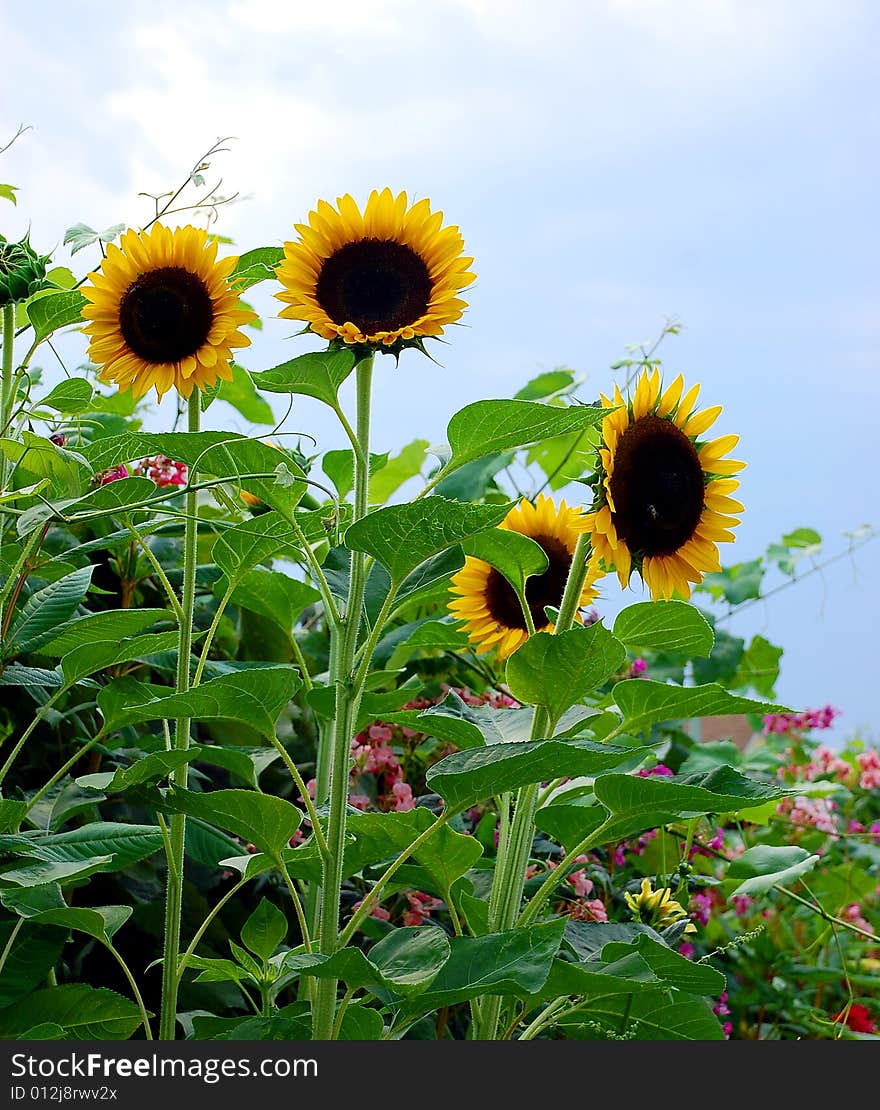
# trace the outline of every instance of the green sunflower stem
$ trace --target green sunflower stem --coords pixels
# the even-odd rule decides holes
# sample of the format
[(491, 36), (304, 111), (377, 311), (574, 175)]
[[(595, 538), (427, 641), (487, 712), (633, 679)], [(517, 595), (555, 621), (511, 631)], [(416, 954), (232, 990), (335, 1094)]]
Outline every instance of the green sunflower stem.
[[(175, 1040), (179, 980), (178, 969), (183, 892), (185, 845), (185, 815), (175, 814), (171, 819), (170, 825), (161, 1004), (159, 1034), (161, 1040)], [(179, 630), (176, 690), (180, 694), (190, 689), (190, 662), (197, 562), (198, 512), (196, 489), (188, 489), (185, 498), (185, 514), (183, 561), (183, 578)], [(195, 388), (188, 401), (188, 431), (195, 434), (200, 429), (201, 393)], [(190, 746), (190, 718), (180, 718), (176, 721), (173, 750), (185, 750)], [(185, 763), (171, 774), (171, 783), (183, 787), (187, 786), (187, 767)], [(193, 482), (195, 475), (190, 470), (189, 483)]]
[[(527, 868), (536, 829), (535, 818), (541, 784), (535, 783), (522, 787), (517, 793), (507, 849), (496, 868), (490, 902), (495, 911), (490, 921), (491, 931), (500, 932), (514, 928), (520, 912)], [(588, 574), (591, 547), (589, 536), (583, 532), (578, 538), (554, 630), (556, 635), (569, 630), (574, 622)], [(503, 1001), (499, 995), (485, 998), (481, 1007), (476, 1039), (497, 1040)], [(542, 739), (552, 734), (552, 724), (548, 709), (536, 705), (531, 732), (531, 740)]]
[[(363, 687), (363, 676), (356, 674), (354, 664), (360, 629), (366, 582), (365, 553), (352, 551), (350, 555), (350, 579), (346, 608), (339, 627), (331, 631), (331, 636), (338, 639), (332, 652), (333, 665), (330, 677), (335, 689), (335, 710), (329, 757), (329, 809), (327, 831), (328, 851), (322, 867), (319, 927), (319, 951), (330, 957), (339, 945), (339, 918), (350, 765), (350, 749)], [(367, 514), (368, 500), (371, 385), (374, 355), (370, 355), (359, 363), (356, 369), (357, 408), (356, 435), (361, 450), (355, 456), (354, 522)], [(313, 1010), (313, 1036), (320, 1040), (332, 1040), (335, 1023), (337, 980), (327, 979), (318, 981)]]

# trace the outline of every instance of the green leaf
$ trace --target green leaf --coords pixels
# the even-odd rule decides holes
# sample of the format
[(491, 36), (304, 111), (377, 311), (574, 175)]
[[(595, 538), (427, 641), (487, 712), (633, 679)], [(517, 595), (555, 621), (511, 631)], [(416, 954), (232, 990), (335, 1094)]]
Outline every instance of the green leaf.
[(257, 248), (247, 251), (239, 257), (237, 264), (230, 276), (229, 281), (240, 292), (244, 291), (257, 283), (275, 278), (275, 270), (284, 257), (284, 251), (282, 247), (269, 246)]
[(346, 546), (355, 550), (366, 552), (376, 558), (387, 570), (395, 584), (401, 584), (408, 575), (429, 558), (476, 534), (496, 526), (507, 514), (509, 506), (485, 506), (467, 505), (434, 496), (414, 503), (390, 506), (376, 510), (349, 527), (345, 535)]
[[(26, 924), (20, 929), (7, 954), (0, 980), (0, 1007), (9, 1007), (46, 980), (47, 975), (59, 962), (67, 937), (61, 929)], [(5, 951), (16, 922), (11, 917), (0, 922), (0, 951)]]
[(574, 383), (574, 374), (568, 369), (559, 368), (541, 374), (532, 379), (514, 395), (516, 399), (532, 401), (542, 400), (568, 388)]
[(78, 777), (75, 781), (82, 788), (98, 791), (104, 794), (119, 793), (146, 782), (153, 782), (163, 779), (179, 767), (199, 758), (202, 749), (194, 746), (184, 750), (161, 751), (146, 755), (130, 766), (112, 771), (94, 773)]
[(231, 363), (232, 380), (220, 382), (217, 398), (229, 404), (239, 412), (245, 419), (254, 424), (275, 425), (276, 418), (270, 405), (256, 390), (249, 372), (237, 364)]
[(16, 686), (46, 688), (58, 688), (62, 682), (62, 678), (57, 670), (48, 670), (44, 668), (27, 667), (13, 662), (0, 671), (0, 686)]
[(162, 808), (201, 819), (226, 830), (253, 844), (261, 851), (273, 857), (286, 847), (302, 821), (303, 813), (284, 799), (254, 791), (229, 789), (198, 793), (174, 787), (165, 796), (161, 803)]
[(91, 614), (68, 621), (56, 629), (53, 638), (41, 646), (41, 654), (53, 656), (65, 656), (74, 649), (89, 645), (97, 641), (114, 640), (118, 641), (142, 632), (155, 623), (172, 619), (170, 613), (165, 609), (152, 608), (148, 609), (109, 610)]
[(0, 1038), (14, 1037), (35, 1027), (49, 1023), (56, 1024), (64, 1029), (68, 1038), (78, 1040), (124, 1040), (129, 1038), (141, 1022), (140, 1012), (134, 1002), (110, 990), (77, 983), (70, 983), (43, 989), (35, 992), (0, 1013)]
[(305, 354), (271, 369), (251, 375), (257, 387), (268, 392), (289, 393), (310, 396), (334, 408), (338, 405), (338, 391), (355, 367), (355, 356), (349, 349), (339, 349)]
[(111, 944), (113, 936), (130, 917), (133, 911), (131, 906), (121, 905), (90, 908), (65, 906), (40, 911), (28, 916), (28, 920), (36, 924), (51, 925), (82, 932), (107, 945)]
[(622, 610), (616, 618), (613, 631), (616, 638), (632, 651), (643, 650), (680, 653), (689, 657), (710, 655), (714, 642), (714, 634), (712, 628), (700, 612), (693, 606), (681, 601), (659, 601), (634, 604)]
[(597, 798), (615, 818), (608, 831), (607, 840), (614, 840), (669, 823), (675, 819), (747, 810), (783, 796), (785, 791), (775, 786), (751, 780), (730, 767), (720, 767), (706, 773), (677, 778), (641, 777), (624, 774), (608, 774), (596, 779), (593, 789)]
[(507, 661), (506, 680), (511, 694), (519, 701), (547, 706), (553, 721), (557, 720), (564, 710), (592, 694), (609, 678), (620, 671), (625, 659), (624, 646), (599, 622), (586, 627), (579, 625), (559, 635), (542, 632), (530, 637)]
[(57, 507), (69, 515), (83, 516), (101, 513), (119, 512), (129, 507), (138, 505), (157, 494), (158, 488), (152, 480), (143, 475), (133, 475), (109, 482), (73, 501), (61, 503)]
[(378, 969), (388, 985), (398, 993), (410, 997), (422, 992), (432, 983), (451, 955), (450, 943), (443, 928), (419, 926), (398, 928), (379, 941), (369, 952), (369, 958)]
[[(585, 1004), (582, 1010), (559, 1022), (559, 1028), (565, 1037), (607, 1040), (609, 1032), (619, 1035), (626, 1034), (638, 1040), (682, 1040), (695, 1041), (724, 1040), (722, 1028), (709, 1003), (704, 999), (664, 990), (638, 990), (633, 994), (631, 981), (610, 976), (593, 975), (573, 965), (567, 965), (567, 985), (575, 987), (575, 979), (580, 980), (581, 990), (571, 992), (583, 995)], [(602, 979), (608, 984), (606, 991), (602, 991)]]
[(19, 188), (17, 187), (6, 184), (0, 184), (0, 198), (10, 201), (13, 205), (17, 205), (17, 199), (15, 195)]
[[(280, 462), (299, 477), (301, 472), (291, 457), (264, 442), (232, 432), (207, 431), (196, 433), (181, 432), (159, 433), (127, 433), (97, 440), (83, 450), (92, 466), (99, 470), (117, 466), (145, 456), (161, 454), (197, 470), (199, 475), (211, 475), (237, 483), (269, 506), (287, 512), (297, 504), (306, 487), (301, 481), (287, 488), (278, 483), (275, 474)], [(262, 474), (271, 475), (266, 478), (248, 477)]]
[(266, 962), (287, 936), (288, 923), (284, 913), (264, 896), (242, 928), (241, 937), (243, 944), (252, 952)]
[(35, 342), (42, 342), (59, 329), (68, 325), (82, 322), (81, 312), (88, 302), (78, 290), (72, 290), (53, 293), (34, 299), (27, 304), (26, 312), (35, 332)]
[(624, 717), (622, 729), (628, 732), (636, 732), (648, 729), (653, 724), (672, 720), (732, 714), (763, 714), (786, 711), (785, 707), (734, 696), (715, 683), (692, 687), (679, 687), (643, 679), (638, 681), (623, 681), (613, 687), (613, 696)]
[[(0, 451), (16, 467), (16, 478), (23, 487), (49, 478), (54, 496), (78, 497), (93, 474), (87, 461), (80, 453), (56, 446), (46, 438), (24, 429), (21, 434), (21, 439), (0, 439)], [(19, 527), (19, 535), (25, 534)]]
[(723, 974), (708, 965), (694, 962), (674, 951), (664, 943), (655, 939), (642, 932), (633, 943), (610, 942), (601, 949), (602, 960), (610, 964), (624, 959), (636, 952), (650, 968), (656, 977), (672, 988), (696, 995), (717, 997), (725, 988), (726, 980)]
[(485, 400), (468, 405), (453, 416), (447, 428), (448, 441), (452, 450), (452, 458), (444, 469), (444, 473), (451, 472), (470, 462), (490, 454), (526, 446), (540, 441), (587, 428), (602, 421), (608, 410), (584, 406), (557, 407), (526, 400)]
[(464, 554), (481, 560), (498, 570), (511, 585), (521, 599), (525, 596), (525, 584), (528, 577), (544, 574), (550, 562), (543, 548), (531, 538), (507, 529), (495, 528), (465, 540), (461, 545)]
[[(265, 617), (277, 624), (286, 634), (291, 634), (295, 623), (306, 607), (313, 604), (320, 599), (320, 593), (307, 583), (294, 579), (283, 573), (255, 566), (242, 575), (231, 597), (231, 603)], [(221, 581), (215, 585), (215, 593), (222, 593), (225, 584)]]
[(250, 568), (266, 561), (281, 550), (299, 549), (296, 537), (289, 523), (278, 512), (268, 512), (249, 519), (222, 532), (214, 544), (212, 555), (214, 561), (224, 572), (231, 583), (236, 583)]
[[(90, 861), (99, 856), (108, 856), (111, 865), (100, 870), (120, 870), (159, 851), (163, 844), (161, 831), (157, 826), (103, 822), (94, 822), (68, 832), (52, 834), (39, 838), (23, 838), (29, 858), (50, 862), (64, 863)], [(0, 836), (0, 850), (9, 850), (8, 838)], [(22, 849), (17, 837), (15, 847)]]
[(44, 398), (38, 403), (39, 407), (50, 408), (65, 414), (74, 414), (83, 412), (88, 408), (92, 400), (93, 388), (90, 382), (83, 378), (70, 378), (61, 382)]
[(429, 445), (428, 441), (417, 439), (402, 448), (398, 454), (391, 457), (376, 474), (371, 473), (369, 484), (369, 504), (384, 505), (402, 484), (420, 473), (425, 461)]
[(216, 719), (236, 720), (258, 730), (265, 736), (274, 736), (275, 724), (282, 710), (301, 686), (301, 681), (295, 669), (289, 666), (273, 665), (220, 675), (184, 693), (167, 692), (167, 688), (146, 685), (127, 678), (118, 679), (100, 691), (97, 697), (98, 706), (104, 717), (104, 733), (150, 720), (188, 718), (197, 720)]
[(18, 828), (27, 807), (27, 802), (13, 799), (0, 799), (0, 834), (6, 833)]
[(597, 743), (586, 739), (564, 740), (547, 739), (527, 742), (500, 743), (450, 754), (432, 766), (427, 773), (427, 784), (456, 810), (524, 785), (564, 777), (591, 775), (619, 766), (632, 757), (632, 749)]
[(99, 871), (112, 869), (113, 856), (103, 855), (67, 862), (41, 861), (8, 868), (0, 872), (0, 885), (11, 884), (20, 887), (34, 887), (52, 883), (64, 884), (84, 879)]
[(441, 703), (424, 710), (404, 710), (385, 716), (382, 720), (401, 724), (450, 743), (461, 749), (470, 749), (492, 744), (526, 740), (530, 737), (534, 711), (530, 709), (494, 709), (487, 706), (472, 706), (463, 701), (453, 690)]
[(156, 653), (175, 650), (178, 646), (179, 636), (177, 632), (152, 633), (119, 642), (115, 641), (97, 641), (72, 650), (64, 655), (61, 665), (65, 686), (71, 686), (85, 677), (117, 664), (141, 659)]
[(820, 856), (811, 854), (803, 848), (789, 845), (785, 846), (758, 845), (748, 849), (731, 863), (725, 876), (726, 880), (741, 880), (729, 896), (760, 895), (770, 890), (777, 884), (789, 884), (810, 871), (820, 860)]
[[(350, 449), (326, 451), (322, 460), (322, 468), (335, 487), (340, 500), (345, 500), (354, 488), (354, 452)], [(371, 477), (377, 473), (386, 465), (389, 453), (377, 454), (370, 453), (369, 468)]]
[(813, 529), (805, 528), (798, 528), (782, 537), (782, 541), (788, 548), (807, 548), (820, 546), (822, 542), (822, 538), (820, 534)]
[(740, 659), (738, 670), (731, 683), (734, 689), (752, 689), (763, 697), (775, 697), (775, 684), (778, 678), (780, 669), (780, 660), (783, 654), (783, 649), (774, 645), (758, 633), (752, 640)]
[(61, 625), (68, 621), (82, 601), (89, 587), (94, 566), (85, 566), (31, 594), (11, 629), (3, 651), (3, 657), (34, 651), (51, 640)]
[(125, 229), (125, 224), (116, 224), (100, 232), (83, 223), (79, 223), (67, 229), (64, 234), (63, 243), (71, 247), (71, 256), (87, 246), (97, 243), (110, 243)]
[(554, 958), (561, 944), (566, 918), (562, 918), (536, 925), (475, 938), (457, 936), (450, 939), (450, 955), (429, 989), (410, 1002), (407, 1008), (411, 1013), (425, 1013), (484, 995), (512, 995), (523, 997), (540, 990), (547, 978)]

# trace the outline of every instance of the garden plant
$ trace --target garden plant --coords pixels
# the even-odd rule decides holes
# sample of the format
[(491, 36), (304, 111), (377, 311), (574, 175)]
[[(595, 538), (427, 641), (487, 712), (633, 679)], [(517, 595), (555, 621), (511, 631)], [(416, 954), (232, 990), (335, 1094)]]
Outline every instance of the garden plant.
[[(224, 201), (204, 185), (218, 146), (144, 220), (98, 232), (79, 223), (65, 237), (71, 269), (41, 252), (39, 228), (17, 243), (0, 238), (0, 705), (0, 1038), (195, 1039), (673, 1039), (873, 1037), (880, 952), (880, 756), (857, 738), (836, 752), (819, 741), (836, 710), (777, 705), (774, 688), (782, 650), (758, 635), (747, 644), (724, 629), (728, 616), (820, 559), (820, 536), (798, 527), (745, 563), (721, 562), (739, 522), (737, 436), (724, 425), (721, 403), (662, 364), (656, 347), (635, 349), (597, 382), (561, 368), (538, 375), (509, 397), (475, 398), (450, 418), (445, 442), (373, 443), (370, 414), (376, 375), (419, 374), (440, 404), (442, 341), (453, 343), (477, 269), (458, 228), (430, 203), (380, 186), (361, 203), (347, 193), (307, 214), (278, 213), (278, 246), (232, 247), (214, 228)], [(278, 318), (294, 323), (290, 360), (265, 369), (248, 356), (257, 329), (283, 326), (247, 301), (255, 286), (274, 292)], [(293, 419), (304, 396), (335, 413), (343, 448), (326, 449)], [(701, 721), (719, 716), (751, 722), (752, 742), (700, 741)], [(221, 402), (237, 408), (252, 434), (201, 429)]]

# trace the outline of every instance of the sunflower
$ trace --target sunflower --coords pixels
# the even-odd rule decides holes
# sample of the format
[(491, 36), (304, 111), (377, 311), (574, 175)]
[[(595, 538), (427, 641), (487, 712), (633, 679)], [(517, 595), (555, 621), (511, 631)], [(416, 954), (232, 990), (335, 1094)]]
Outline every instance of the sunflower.
[(110, 244), (99, 271), (89, 274), (90, 282), (80, 289), (89, 304), (82, 310), (89, 323), (83, 330), (90, 336), (89, 358), (102, 367), (100, 378), (142, 397), (154, 386), (159, 400), (172, 387), (188, 398), (194, 387), (202, 391), (215, 385), (218, 379), (231, 380), (232, 349), (249, 345), (250, 340), (236, 329), (256, 318), (254, 313), (242, 307), (228, 280), (237, 263), (236, 256), (217, 261), (217, 241), (209, 241), (207, 231), (190, 226), (172, 230), (157, 223), (148, 231), (127, 230), (121, 237), (119, 247)]
[[(540, 494), (535, 504), (526, 499), (510, 511), (500, 526), (533, 539), (547, 554), (548, 566), (545, 571), (526, 580), (526, 599), (536, 631), (552, 630), (553, 626), (545, 614), (545, 606), (560, 606), (578, 537), (585, 530), (586, 521), (580, 509), (567, 506), (563, 500), (558, 509), (550, 498)], [(524, 643), (529, 634), (521, 603), (514, 589), (501, 573), (484, 561), (467, 556), (464, 567), (452, 578), (452, 592), (458, 596), (448, 607), (456, 618), (464, 622), (469, 639), (477, 648), (486, 651), (497, 646), (499, 659), (505, 659)], [(595, 581), (600, 575), (598, 568), (592, 564), (579, 601), (579, 608), (589, 605), (596, 598)]]
[(642, 374), (632, 398), (626, 402), (616, 386), (613, 401), (601, 395), (603, 407), (615, 409), (603, 420), (594, 511), (586, 517), (595, 557), (606, 570), (616, 569), (622, 587), (626, 586), (634, 568), (648, 586), (653, 599), (669, 599), (676, 590), (684, 599), (690, 597), (691, 583), (701, 583), (704, 573), (721, 570), (717, 543), (735, 539), (732, 529), (740, 521), (730, 514), (743, 512), (743, 505), (731, 496), (740, 484), (732, 476), (746, 464), (726, 457), (740, 438), (731, 434), (707, 442), (700, 439), (721, 413), (721, 405), (696, 412), (698, 384), (685, 393), (681, 375), (662, 393), (659, 369)]
[(442, 227), (443, 213), (431, 211), (430, 200), (423, 199), (409, 207), (405, 191), (395, 197), (389, 188), (371, 193), (363, 214), (350, 194), (337, 199), (337, 208), (322, 200), (309, 216), (309, 224), (295, 225), (300, 239), (284, 244), (284, 258), (275, 273), (285, 290), (275, 295), (288, 305), (279, 312), (282, 318), (304, 321), (312, 331), (326, 339), (396, 349), (421, 343), (424, 337), (442, 335), (444, 326), (458, 320), (467, 305), (457, 294), (477, 276), (468, 270), (474, 259), (464, 256), (464, 243), (457, 226)]
[[(687, 919), (688, 913), (678, 901), (672, 898), (672, 890), (668, 888), (654, 889), (649, 878), (643, 878), (639, 892), (634, 896), (628, 892), (623, 893), (625, 900), (636, 920), (659, 929)], [(685, 935), (697, 932), (696, 927), (690, 922), (684, 930)]]

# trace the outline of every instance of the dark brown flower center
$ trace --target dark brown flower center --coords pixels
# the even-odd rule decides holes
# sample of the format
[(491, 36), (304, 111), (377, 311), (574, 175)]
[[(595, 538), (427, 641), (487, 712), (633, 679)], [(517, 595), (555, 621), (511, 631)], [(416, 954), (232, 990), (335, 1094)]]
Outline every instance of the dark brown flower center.
[(316, 296), (321, 306), (333, 322), (339, 325), (352, 322), (366, 335), (381, 331), (389, 331), (412, 324), (424, 314), (430, 302), (432, 287), (429, 271), (423, 259), (408, 246), (389, 240), (365, 239), (344, 245), (324, 262), (316, 284)]
[(610, 490), (615, 508), (613, 519), (619, 536), (625, 541), (631, 552), (650, 557), (671, 555), (690, 539), (699, 523), (704, 505), (704, 477), (697, 451), (688, 437), (671, 420), (648, 414), (630, 425), (618, 441)]
[(164, 267), (143, 273), (130, 285), (121, 298), (119, 313), (119, 326), (125, 342), (131, 351), (148, 363), (175, 362), (195, 353), (205, 342), (212, 326), (214, 315), (211, 298), (202, 280), (182, 267)]
[[(530, 577), (526, 582), (526, 600), (535, 626), (538, 630), (548, 624), (544, 606), (558, 607), (562, 599), (571, 563), (572, 556), (564, 545), (558, 539), (542, 536), (535, 536), (531, 537), (547, 554), (549, 562), (548, 568), (543, 574)], [(528, 630), (521, 605), (516, 593), (505, 577), (493, 568), (489, 574), (486, 586), (487, 607), (491, 616), (499, 625), (511, 629)]]

